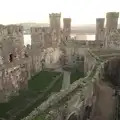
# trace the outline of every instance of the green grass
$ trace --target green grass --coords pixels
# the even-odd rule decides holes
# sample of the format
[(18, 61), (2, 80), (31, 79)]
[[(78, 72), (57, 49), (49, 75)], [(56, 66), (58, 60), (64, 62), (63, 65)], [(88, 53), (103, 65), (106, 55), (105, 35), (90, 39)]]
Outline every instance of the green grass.
[[(20, 117), (19, 111), (25, 108), (26, 106), (27, 105), (32, 101), (38, 97), (38, 96), (41, 97), (43, 93), (53, 80), (54, 76), (58, 76), (60, 73), (51, 72), (47, 72), (43, 71), (45, 72), (41, 72), (35, 76), (30, 80), (29, 81), (28, 86), (28, 90), (22, 91), (21, 91), (19, 96), (12, 97), (10, 101), (8, 103), (4, 103), (0, 104), (0, 117), (6, 118), (9, 119), (11, 114), (11, 116), (17, 114), (19, 116), (16, 120), (20, 120), (18, 118), (24, 116), (28, 113), (31, 112), (32, 108), (33, 110), (35, 105), (36, 108), (37, 105), (41, 103), (46, 99), (48, 98), (48, 94), (47, 96), (43, 96), (43, 98), (38, 101), (29, 108), (31, 109), (26, 109), (26, 110)], [(55, 83), (55, 87), (50, 90), (49, 93), (50, 94), (52, 92), (57, 92), (61, 89), (62, 83), (62, 78), (57, 82)], [(10, 115), (7, 114), (8, 110), (10, 113)]]
[(29, 81), (28, 86), (29, 89), (35, 91), (41, 91), (45, 89), (51, 82), (54, 76), (56, 76), (60, 74), (60, 73), (55, 72), (57, 73), (53, 72), (49, 72), (45, 71), (47, 72), (44, 71), (43, 72), (39, 72), (41, 73), (37, 75), (32, 78), (33, 79)]
[(72, 71), (71, 76), (70, 80), (71, 78), (70, 82), (71, 84), (80, 78), (84, 77), (84, 72), (73, 72)]

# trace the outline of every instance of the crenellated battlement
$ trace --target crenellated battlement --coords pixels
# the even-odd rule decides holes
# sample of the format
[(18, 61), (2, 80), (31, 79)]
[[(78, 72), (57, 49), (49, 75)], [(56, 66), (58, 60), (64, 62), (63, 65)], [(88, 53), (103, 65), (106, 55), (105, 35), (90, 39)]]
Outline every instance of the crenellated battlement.
[(50, 31), (50, 28), (48, 27), (31, 27), (31, 34), (42, 33), (42, 32), (46, 32), (46, 33)]
[(96, 22), (100, 23), (104, 23), (105, 19), (106, 18), (96, 18)]
[(63, 18), (63, 22), (67, 21), (65, 22), (71, 22), (71, 18)]
[(119, 18), (119, 12), (108, 12), (106, 15), (107, 18)]
[(32, 27), (30, 28), (31, 30), (31, 34), (38, 33), (42, 32), (42, 28), (40, 27)]
[(23, 33), (23, 26), (19, 25), (15, 25), (11, 24), (12, 25), (7, 25), (6, 28), (8, 32), (8, 35), (16, 33), (16, 34)]
[(48, 17), (61, 17), (61, 13), (52, 13), (48, 15), (50, 16)]

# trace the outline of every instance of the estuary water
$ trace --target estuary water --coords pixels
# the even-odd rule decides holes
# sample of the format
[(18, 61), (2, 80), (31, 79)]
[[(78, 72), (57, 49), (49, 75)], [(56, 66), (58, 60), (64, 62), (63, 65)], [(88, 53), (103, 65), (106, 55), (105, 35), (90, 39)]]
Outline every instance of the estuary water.
[[(95, 40), (95, 35), (77, 35), (76, 38), (78, 40)], [(26, 46), (28, 44), (32, 45), (31, 44), (31, 35), (24, 35), (24, 45)], [(70, 36), (75, 36), (73, 35), (72, 35)]]

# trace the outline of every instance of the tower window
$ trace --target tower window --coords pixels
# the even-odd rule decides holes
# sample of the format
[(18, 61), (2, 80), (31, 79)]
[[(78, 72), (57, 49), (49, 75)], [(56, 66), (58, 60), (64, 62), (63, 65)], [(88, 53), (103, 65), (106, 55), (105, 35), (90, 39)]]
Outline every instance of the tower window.
[(13, 54), (10, 54), (9, 57), (9, 61), (12, 62), (13, 62)]

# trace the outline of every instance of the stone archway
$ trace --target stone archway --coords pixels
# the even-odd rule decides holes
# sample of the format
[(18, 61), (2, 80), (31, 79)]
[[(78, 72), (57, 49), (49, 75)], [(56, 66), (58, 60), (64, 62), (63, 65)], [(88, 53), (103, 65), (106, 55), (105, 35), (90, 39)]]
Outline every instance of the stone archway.
[(78, 120), (78, 117), (76, 113), (74, 112), (72, 113), (68, 116), (66, 120)]

